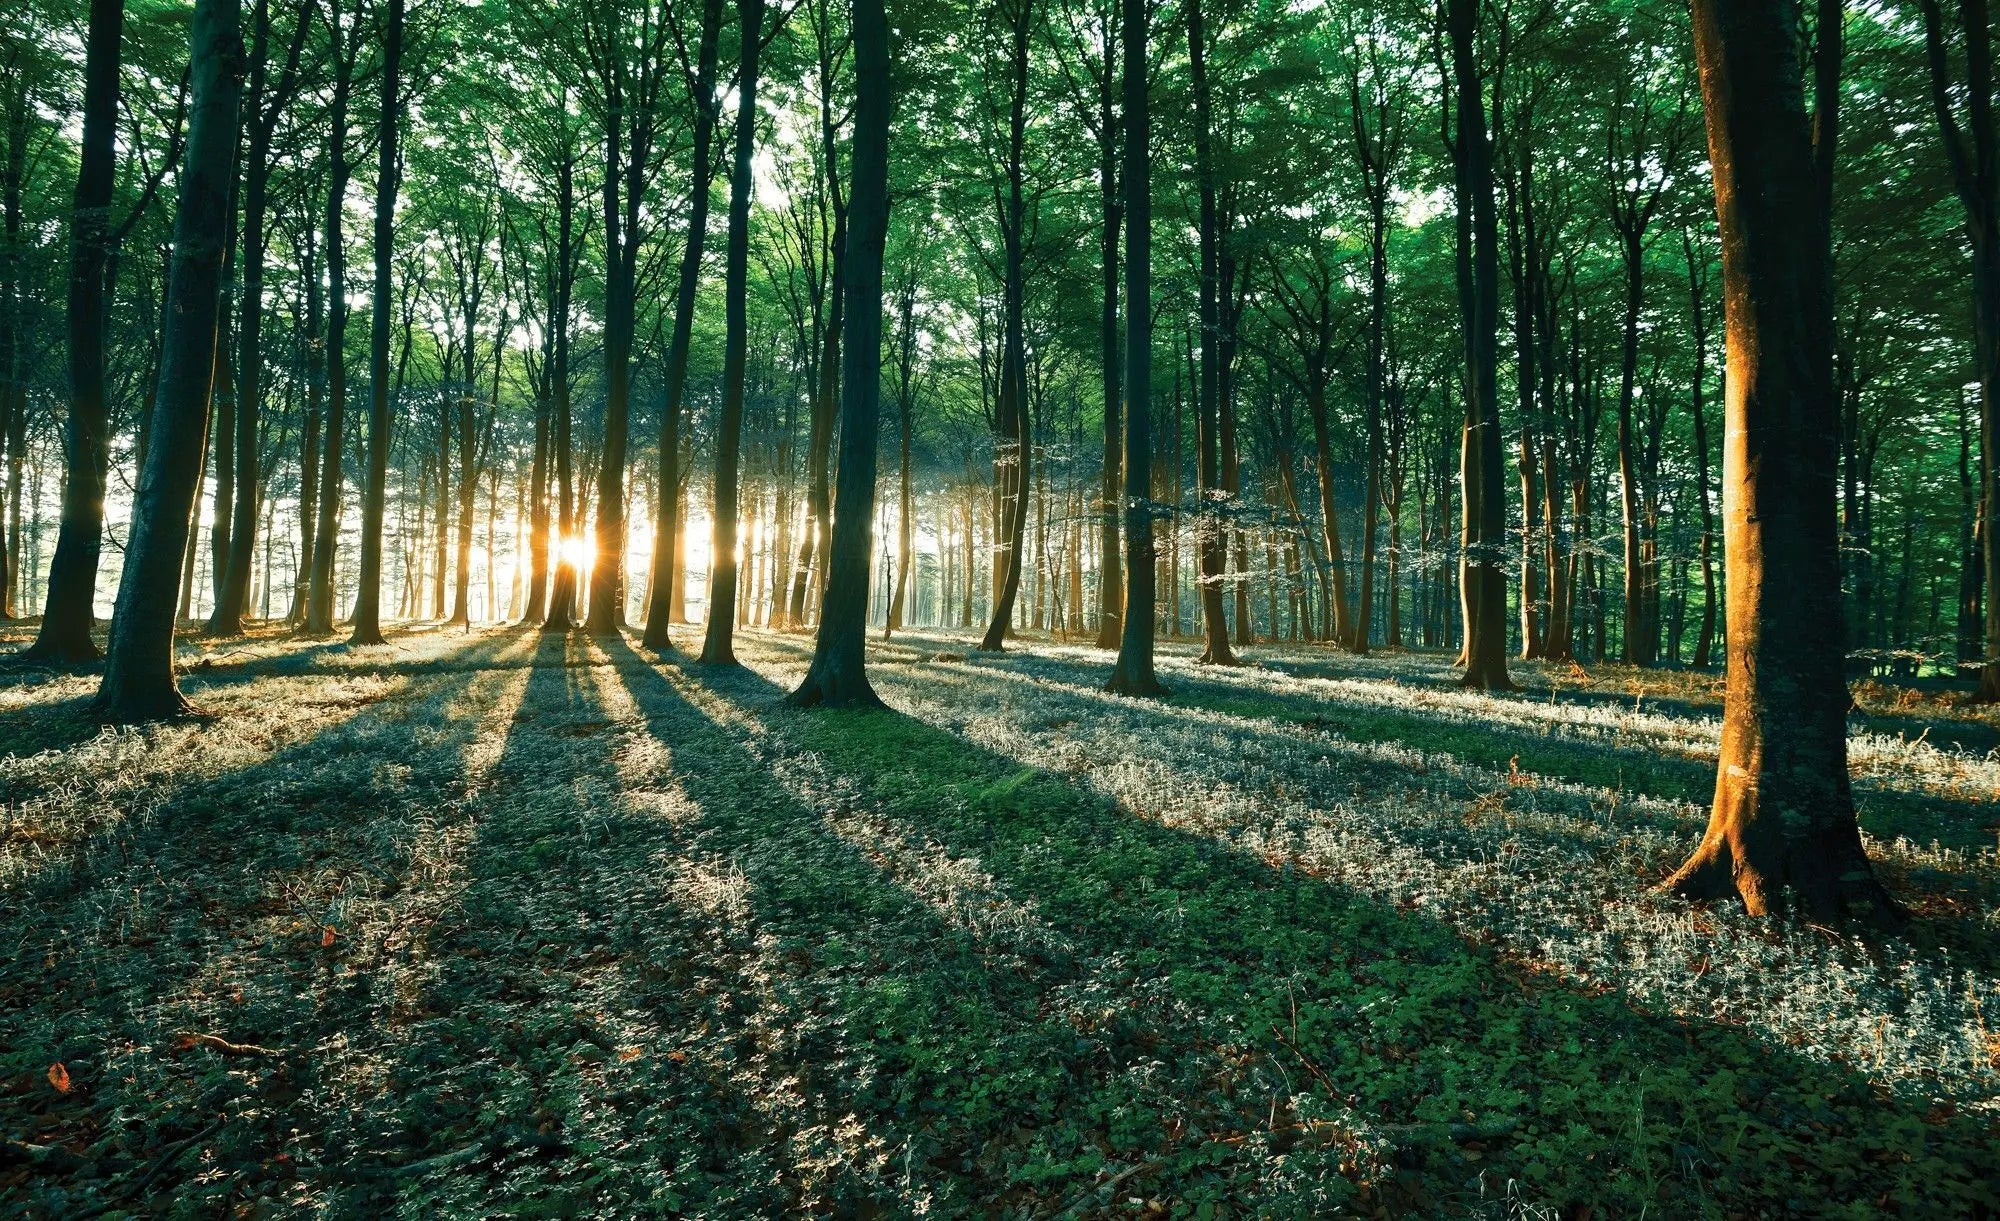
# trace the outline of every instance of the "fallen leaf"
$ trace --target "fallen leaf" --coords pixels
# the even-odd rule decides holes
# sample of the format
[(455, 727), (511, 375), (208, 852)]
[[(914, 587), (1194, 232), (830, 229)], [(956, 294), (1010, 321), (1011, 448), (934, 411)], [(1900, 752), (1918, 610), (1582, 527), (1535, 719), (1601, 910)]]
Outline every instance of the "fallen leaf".
[(336, 937), (336, 930), (332, 925), (323, 926), (323, 931), (320, 943), (322, 947), (330, 947), (334, 944)]
[(58, 1093), (67, 1094), (72, 1088), (70, 1076), (65, 1066), (60, 1062), (55, 1062), (49, 1068), (47, 1074), (48, 1080)]

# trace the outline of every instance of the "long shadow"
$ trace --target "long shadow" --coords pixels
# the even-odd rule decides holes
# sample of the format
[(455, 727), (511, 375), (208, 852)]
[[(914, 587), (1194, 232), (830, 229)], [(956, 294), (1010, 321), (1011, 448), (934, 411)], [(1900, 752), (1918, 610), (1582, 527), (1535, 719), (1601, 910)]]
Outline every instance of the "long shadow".
[[(979, 865), (1070, 943), (1109, 952), (1125, 971), (1106, 1001), (1115, 1010), (1123, 991), (1152, 987), (1201, 1019), (1165, 1036), (1139, 1027), (1112, 1045), (1111, 1055), (1170, 1063), (1209, 1045), (1270, 1058), (1295, 1080), (1294, 1114), (1350, 1110), (1374, 1126), (1507, 1118), (1513, 1133), (1481, 1149), (1412, 1138), (1395, 1151), (1388, 1208), (1427, 1212), (1472, 1208), (1511, 1178), (1534, 1201), (1614, 1215), (1815, 1212), (1847, 1200), (1923, 1215), (1964, 1215), (1995, 1206), (2000, 1157), (1982, 1120), (1878, 1097), (1862, 1077), (1723, 1026), (1648, 1013), (1615, 991), (1584, 992), (1538, 979), (1441, 925), (1211, 840), (1138, 819), (1111, 802), (907, 717), (769, 712), (778, 689), (752, 674), (693, 678), (747, 715), (767, 717), (773, 752), (817, 759), (845, 802), (897, 821)], [(1243, 1164), (1286, 1138), (1255, 1135), (1262, 1122), (1178, 1128), (1162, 1113), (1138, 1145), (1161, 1163), (1110, 1142), (1172, 1199), (1194, 1199), (1207, 1183), (1192, 1167), (1214, 1162), (1235, 1207), (1310, 1211), (1329, 1197), (1289, 1194), (1326, 1191), (1353, 1150), (1298, 1141), (1279, 1170)], [(972, 1059), (948, 1076), (954, 1094), (980, 1093), (988, 1067)]]
[[(1517, 767), (1521, 773), (1558, 778), (1622, 793), (1629, 792), (1705, 805), (1714, 792), (1715, 763), (1646, 749), (1643, 743), (1601, 742), (1514, 726), (1463, 722), (1338, 699), (1312, 700), (1255, 690), (1236, 683), (1177, 674), (1172, 684), (1172, 704), (1286, 723), (1333, 733), (1354, 742), (1395, 741), (1419, 750), (1442, 753), (1507, 775)], [(1997, 818), (1990, 804), (1892, 788), (1864, 778), (1855, 784), (1862, 827), (1883, 838), (1904, 837), (1921, 846), (1935, 842), (1950, 849), (1980, 849), (1990, 842)], [(1098, 672), (1070, 659), (1028, 655), (1010, 667), (1023, 673), (1059, 676), (1072, 683), (1094, 683)], [(1330, 670), (1324, 677), (1367, 677)]]
[[(917, 1113), (956, 1105), (941, 1082), (922, 1090), (899, 1064), (924, 1062), (939, 1035), (920, 1026), (934, 1017), (955, 1027), (958, 1041), (995, 1051), (994, 1029), (1033, 1022), (1043, 996), (1016, 971), (983, 961), (972, 937), (902, 890), (777, 783), (767, 764), (718, 729), (619, 641), (545, 642), (495, 769), (466, 858), (463, 898), (428, 932), (426, 956), (438, 965), (390, 1052), (400, 1091), (373, 1108), (370, 1147), (327, 1148), (348, 1181), (339, 1202), (347, 1210), (464, 1213), (577, 1211), (751, 1216), (827, 1210), (842, 1215), (907, 1211), (895, 1173), (961, 1200), (931, 1161), (964, 1159), (971, 1151), (925, 1141)], [(901, 1045), (862, 1067), (853, 1056), (857, 1046)], [(937, 963), (956, 963), (948, 977), (972, 996), (940, 990)], [(630, 705), (610, 699), (613, 669)], [(903, 1161), (892, 1167), (883, 1146), (893, 1137)]]
[[(1232, 730), (1244, 750), (1213, 750), (1177, 769), (1211, 783), (1254, 789), (1312, 784), (1312, 759), (1299, 757), (1301, 748), (1337, 759), (1341, 787), (1368, 796), (1378, 814), (1366, 827), (1371, 840), (1447, 865), (1489, 860), (1495, 845), (1477, 810), (1508, 809), (1506, 846), (1576, 857), (1585, 828), (1592, 844), (1614, 851), (1630, 830), (1669, 835), (1691, 846), (1699, 827), (1678, 813), (1617, 800), (1607, 809), (1589, 794), (1543, 788), (1540, 768), (1525, 768), (1518, 784), (1431, 766), (1412, 768), (1407, 755), (1382, 753), (1374, 743), (1408, 746), (1389, 733), (1347, 733), (1334, 742), (1300, 737), (1290, 724), (1313, 733), (1326, 705), (1269, 693), (1251, 701), (1227, 686), (1216, 703), (1186, 697), (1187, 675), (1175, 678), (1175, 699), (1129, 710), (1182, 732), (1197, 723), (1205, 739), (1218, 731), (1198, 713), (1206, 707), (1255, 721)], [(2000, 948), (1987, 917), (1994, 891), (1990, 874), (1977, 868), (1940, 867), (1919, 856), (1889, 853), (1877, 865), (1916, 918), (1897, 930), (1895, 955), (1911, 951), (1922, 961), (1990, 974), (2000, 968)], [(1020, 665), (932, 667), (919, 681), (961, 687), (970, 706), (1008, 700), (1010, 685), (1034, 691), (1052, 728), (1090, 719), (1105, 707), (1097, 690), (1069, 680), (1077, 662), (1031, 658)], [(1589, 904), (1566, 907), (1571, 921), (1523, 919), (1536, 913), (1482, 888), (1454, 899), (1462, 928), (1470, 926), (1531, 946), (1548, 936), (1578, 944), (1602, 940), (1603, 921)], [(1894, 975), (1879, 951), (1865, 950), (1885, 982)], [(1400, 811), (1428, 807), (1433, 811), (1411, 819)], [(1158, 749), (1150, 745), (1139, 755), (1158, 758)], [(1686, 846), (1661, 857), (1669, 865)], [(1648, 930), (1628, 927), (1627, 931), (1651, 939)], [(1439, 816), (1439, 802), (1455, 814)], [(1655, 861), (1654, 878), (1667, 866)]]
[[(435, 658), (408, 661), (378, 658), (354, 651), (343, 640), (325, 639), (270, 653), (243, 653), (229, 647), (231, 642), (216, 642), (216, 650), (185, 665), (180, 684), (197, 706), (204, 691), (230, 688), (273, 676), (345, 675), (374, 674), (383, 677), (491, 668), (496, 662), (492, 649), (481, 646), (490, 636), (518, 636), (521, 629), (505, 629), (467, 638), (472, 647)], [(93, 691), (89, 694), (0, 710), (0, 761), (70, 748), (96, 738), (106, 727), (91, 709)], [(90, 673), (93, 668), (22, 668), (8, 666), (9, 658), (0, 656), (0, 688), (31, 688), (49, 681)], [(260, 638), (252, 643), (267, 646), (276, 642)], [(391, 635), (390, 648), (406, 633)]]
[[(2000, 726), (1984, 720), (1938, 714), (1919, 705), (1911, 708), (1858, 707), (1849, 714), (1850, 732), (1925, 738), (1936, 746), (1982, 755), (2000, 746)], [(1434, 673), (1393, 672), (1366, 659), (1331, 653), (1324, 658), (1298, 656), (1290, 645), (1284, 654), (1259, 656), (1258, 663), (1274, 671), (1303, 678), (1391, 678), (1417, 686), (1443, 690), (1457, 685), (1446, 654), (1415, 654), (1424, 657), (1434, 656), (1438, 665)], [(1568, 704), (1607, 708), (1631, 705), (1635, 697), (1631, 690), (1601, 689), (1553, 681), (1537, 666), (1516, 667), (1512, 675), (1520, 686), (1519, 699), (1545, 702), (1552, 698)], [(1720, 716), (1720, 700), (1684, 697), (1667, 690), (1647, 690), (1642, 698), (1645, 708), (1684, 718)], [(1643, 684), (1649, 672), (1669, 681), (1674, 672), (1619, 669), (1615, 677), (1626, 682)], [(1413, 656), (1408, 652), (1386, 656)]]
[[(0, 951), (0, 1058), (11, 1087), (0, 1094), (0, 1128), (9, 1137), (67, 1151), (7, 1190), (26, 1215), (63, 1215), (90, 1208), (136, 1208), (163, 1194), (185, 1209), (222, 1209), (251, 1183), (286, 1177), (290, 1128), (321, 1101), (317, 1051), (329, 1040), (361, 1039), (357, 987), (369, 955), (347, 926), (406, 886), (422, 824), (464, 790), (466, 733), (451, 711), (479, 676), (470, 668), (380, 706), (364, 708), (246, 767), (178, 788), (142, 819), (126, 819), (0, 891), (0, 922), (11, 931)], [(54, 1089), (47, 1070), (63, 1064), (68, 1090)], [(508, 642), (494, 639), (477, 649), (498, 653)]]

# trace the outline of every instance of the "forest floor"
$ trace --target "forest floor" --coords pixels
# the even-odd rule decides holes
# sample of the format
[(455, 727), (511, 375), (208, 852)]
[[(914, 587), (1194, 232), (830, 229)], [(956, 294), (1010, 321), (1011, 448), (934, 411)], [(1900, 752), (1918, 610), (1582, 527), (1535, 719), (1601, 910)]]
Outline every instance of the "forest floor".
[(1854, 720), (1853, 768), (1871, 853), (1915, 917), (1896, 931), (1834, 929), (1676, 903), (1650, 891), (1698, 838), (1712, 776), (1719, 694), (1714, 676), (1520, 665), (1521, 694), (1492, 697), (1455, 688), (1447, 655), (1256, 647), (1244, 669), (1198, 668), (1188, 646), (1163, 647), (1164, 702), (1104, 696), (1105, 654), (1044, 639), (985, 656), (959, 633), (913, 633), (873, 648), (872, 673), (893, 714), (799, 713), (778, 706), (805, 666), (807, 638), (746, 632), (741, 670), (706, 669), (623, 640), (413, 629), (369, 650), (266, 634), (221, 647), (188, 640), (186, 689), (210, 719), (111, 731), (90, 721), (91, 676), (0, 671), (0, 1210), (12, 1215), (897, 1215), (1992, 1216), (2000, 1200), (2000, 720), (1935, 698), (1867, 685)]

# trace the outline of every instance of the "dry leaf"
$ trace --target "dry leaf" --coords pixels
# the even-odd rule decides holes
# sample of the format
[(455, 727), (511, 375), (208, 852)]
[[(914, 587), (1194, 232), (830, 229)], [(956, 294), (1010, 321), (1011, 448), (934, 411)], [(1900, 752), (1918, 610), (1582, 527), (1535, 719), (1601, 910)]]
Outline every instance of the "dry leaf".
[(332, 925), (323, 926), (323, 931), (320, 943), (322, 947), (330, 947), (334, 944), (336, 937), (336, 930)]
[(67, 1094), (72, 1088), (70, 1076), (65, 1066), (60, 1062), (55, 1062), (48, 1068), (47, 1076), (50, 1083), (58, 1093)]

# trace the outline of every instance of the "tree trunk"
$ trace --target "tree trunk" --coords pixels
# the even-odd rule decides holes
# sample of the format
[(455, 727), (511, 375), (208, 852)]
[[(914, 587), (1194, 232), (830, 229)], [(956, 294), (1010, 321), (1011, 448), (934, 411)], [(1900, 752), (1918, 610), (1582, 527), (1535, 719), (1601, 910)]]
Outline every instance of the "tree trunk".
[[(856, 105), (844, 283), (839, 286), (845, 293), (841, 411), (842, 446), (827, 579), (813, 658), (803, 682), (787, 701), (796, 707), (881, 707), (864, 671), (880, 391), (883, 260), (888, 216), (888, 149), (891, 111), (888, 25), (882, 0), (855, 0), (852, 7)], [(907, 463), (908, 430), (906, 414), (903, 445)]]
[(168, 327), (163, 348), (159, 390), (127, 542), (105, 676), (93, 704), (99, 716), (127, 723), (190, 712), (177, 686), (173, 668), (176, 587), (187, 544), (196, 485), (200, 477), (204, 425), (216, 360), (216, 336), (231, 181), (240, 126), (242, 45), (236, 0), (198, 0), (193, 19), (190, 56), (191, 110), (183, 168), (179, 176)]
[(1456, 92), (1456, 156), (1458, 207), (1467, 219), (1459, 233), (1469, 248), (1460, 259), (1462, 312), (1465, 318), (1465, 423), (1461, 453), (1462, 511), (1461, 597), (1465, 618), (1464, 685), (1487, 690), (1513, 690), (1507, 671), (1504, 460), (1496, 388), (1497, 234), (1491, 158), (1480, 73), (1476, 62), (1478, 10), (1477, 0), (1447, 0), (1447, 15)]
[(324, 219), (324, 238), (328, 291), (324, 349), (326, 392), (324, 415), (322, 471), (318, 483), (314, 540), (310, 563), (305, 629), (311, 635), (331, 634), (334, 624), (336, 594), (334, 576), (343, 495), (346, 389), (347, 267), (344, 224), (346, 195), (353, 167), (347, 151), (348, 104), (351, 90), (358, 33), (340, 31), (339, 5), (333, 4), (329, 25), (343, 41), (334, 51), (334, 76), (329, 107), (329, 188)]
[(657, 649), (670, 648), (673, 613), (675, 556), (682, 529), (679, 508), (681, 474), (679, 468), (680, 424), (693, 319), (710, 206), (712, 179), (712, 149), (716, 112), (714, 90), (720, 29), (723, 13), (722, 0), (704, 0), (696, 77), (693, 85), (695, 110), (691, 159), (690, 211), (678, 277), (666, 371), (658, 456), (657, 515), (652, 562), (653, 584), (649, 593), (643, 645)]
[(715, 446), (714, 518), (706, 631), (701, 662), (734, 665), (733, 636), (737, 587), (738, 471), (744, 408), (747, 347), (747, 271), (749, 214), (753, 187), (752, 164), (757, 122), (756, 101), (764, 6), (763, 0), (738, 0), (742, 44), (725, 269), (725, 357), (722, 405)]
[(374, 224), (374, 276), (371, 329), (369, 434), (367, 444), (367, 481), (363, 499), (360, 568), (350, 643), (360, 645), (384, 643), (380, 613), (391, 401), (390, 366), (394, 216), (400, 165), (398, 146), (402, 104), (400, 94), (404, 25), (404, 0), (386, 0), (377, 138), (378, 166)]
[[(84, 70), (83, 123), (72, 221), (68, 316), (71, 399), (65, 434), (66, 456), (60, 527), (50, 570), (42, 621), (35, 643), (21, 659), (66, 664), (93, 662), (99, 654), (92, 637), (95, 593), (102, 545), (105, 485), (109, 452), (105, 354), (109, 220), (115, 174), (123, 0), (92, 0)], [(18, 397), (18, 354), (10, 349), (7, 391)], [(13, 293), (0, 307), (18, 313)], [(6, 562), (4, 546), (0, 546), (0, 566)], [(17, 330), (9, 347), (19, 343)]]
[(1832, 316), (1830, 209), (1813, 188), (1815, 153), (1804, 108), (1797, 47), (1798, 11), (1792, 0), (1693, 0), (1693, 28), (1705, 102), (1722, 244), (1728, 361), (1723, 481), (1728, 602), (1726, 692), (1718, 777), (1709, 827), (1698, 849), (1665, 885), (1688, 898), (1739, 895), (1753, 915), (1793, 903), (1819, 917), (1858, 903), (1884, 913), (1894, 911), (1863, 850), (1854, 816), (1846, 751), (1847, 693), (1842, 676), (1840, 564), (1835, 503), (1836, 462), (1831, 340)]
[(1118, 245), (1122, 216), (1117, 180), (1117, 134), (1114, 111), (1116, 41), (1111, 14), (1107, 13), (1099, 96), (1099, 171), (1103, 221), (1100, 236), (1100, 265), (1102, 276), (1100, 334), (1103, 411), (1098, 592), (1097, 648), (1118, 648), (1122, 639), (1123, 580), (1119, 540), (1120, 460), (1121, 432), (1120, 391), (1119, 272)]
[(1144, 697), (1165, 695), (1154, 669), (1155, 599), (1155, 554), (1152, 511), (1151, 354), (1153, 312), (1150, 293), (1151, 183), (1147, 37), (1149, 20), (1147, 0), (1122, 0), (1123, 181), (1126, 248), (1124, 275), (1126, 288), (1124, 442), (1123, 460), (1125, 537), (1123, 617), (1117, 661), (1105, 689), (1116, 694)]
[(1004, 560), (987, 629), (978, 647), (985, 651), (1001, 651), (1009, 631), (1021, 585), (1031, 485), (1032, 422), (1027, 400), (1024, 322), (1025, 296), (1025, 191), (1026, 125), (1032, 0), (1009, 0), (1005, 14), (1011, 26), (1009, 69), (1011, 80), (1009, 131), (1006, 168), (1008, 188), (1000, 219), (1004, 244), (1003, 331), (997, 415), (1008, 433), (1014, 460), (1005, 477), (1002, 521), (1004, 541), (996, 539), (996, 564)]
[(2000, 703), (2000, 533), (1991, 525), (2000, 502), (2000, 186), (1992, 171), (2000, 151), (1992, 105), (1992, 52), (1987, 0), (1963, 0), (1961, 22), (1969, 99), (1964, 129), (1956, 119), (1941, 17), (1936, 0), (1922, 0), (1934, 103), (1967, 222), (1971, 251), (1975, 365), (1980, 385), (1981, 466), (1976, 499), (1984, 517), (1978, 531), (1985, 590), (1983, 646), (1979, 651), (1979, 701)]
[(1213, 513), (1225, 490), (1222, 475), (1220, 400), (1219, 237), (1212, 144), (1210, 92), (1206, 74), (1206, 38), (1200, 0), (1188, 0), (1185, 9), (1194, 101), (1194, 131), (1199, 208), (1199, 280), (1198, 299), (1201, 351), (1198, 387), (1198, 480), (1204, 507), (1197, 523), (1204, 638), (1203, 664), (1237, 665), (1224, 612), (1224, 590), (1229, 530)]

